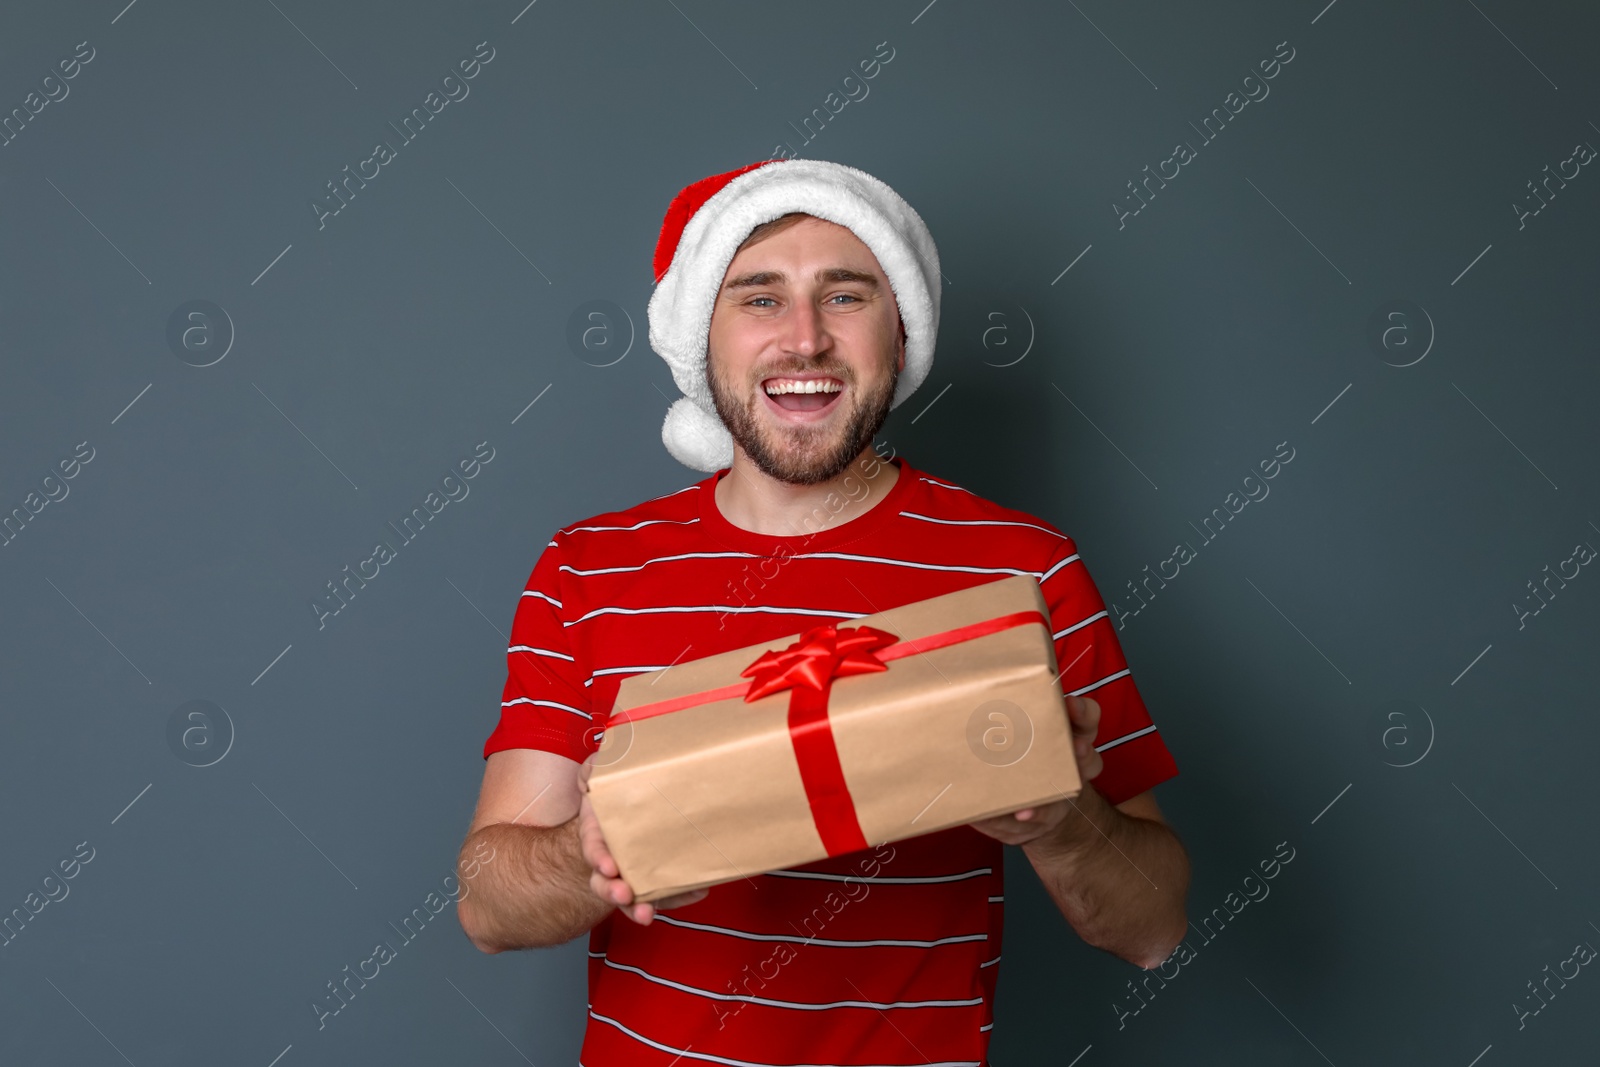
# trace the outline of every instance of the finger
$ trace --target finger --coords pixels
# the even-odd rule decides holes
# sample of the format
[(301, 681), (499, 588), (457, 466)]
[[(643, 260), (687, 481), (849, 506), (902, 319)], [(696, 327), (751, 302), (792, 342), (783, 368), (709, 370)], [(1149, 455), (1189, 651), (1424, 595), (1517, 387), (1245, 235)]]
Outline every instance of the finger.
[(609, 904), (619, 907), (627, 907), (632, 893), (623, 881), (607, 878), (598, 871), (592, 871), (590, 878), (590, 889), (602, 900)]
[(630, 890), (630, 903), (623, 909), (630, 919), (641, 925), (648, 925), (655, 916), (662, 902), (660, 900), (648, 902), (632, 900)]
[[(625, 909), (634, 904), (633, 891), (625, 879), (621, 877), (617, 864), (605, 846), (603, 838), (598, 831), (598, 825), (594, 824), (591, 836), (587, 838), (585, 853), (592, 867), (590, 882), (592, 889), (604, 900)], [(584, 833), (580, 825), (580, 837)]]
[(597, 856), (590, 839), (588, 832), (580, 817), (578, 832), (581, 858), (593, 869), (598, 872)]
[(605, 842), (602, 830), (592, 810), (585, 801), (580, 809), (579, 833), (581, 846), (584, 857), (592, 867), (613, 878), (620, 876), (620, 871)]
[(624, 879), (618, 878), (606, 879), (608, 896), (620, 906), (627, 907), (636, 905), (638, 901), (632, 888)]
[(620, 875), (614, 860), (610, 855), (597, 826), (588, 819), (580, 820), (579, 834), (582, 853), (584, 858), (596, 871), (609, 878), (614, 878)]

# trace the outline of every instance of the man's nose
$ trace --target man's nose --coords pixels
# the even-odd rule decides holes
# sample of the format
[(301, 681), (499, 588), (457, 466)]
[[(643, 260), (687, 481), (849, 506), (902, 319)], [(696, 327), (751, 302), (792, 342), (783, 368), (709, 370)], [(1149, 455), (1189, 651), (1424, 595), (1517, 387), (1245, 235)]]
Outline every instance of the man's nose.
[(828, 332), (826, 321), (820, 309), (813, 301), (807, 299), (794, 302), (785, 322), (786, 330), (782, 339), (784, 350), (803, 356), (812, 356), (831, 346), (831, 337)]

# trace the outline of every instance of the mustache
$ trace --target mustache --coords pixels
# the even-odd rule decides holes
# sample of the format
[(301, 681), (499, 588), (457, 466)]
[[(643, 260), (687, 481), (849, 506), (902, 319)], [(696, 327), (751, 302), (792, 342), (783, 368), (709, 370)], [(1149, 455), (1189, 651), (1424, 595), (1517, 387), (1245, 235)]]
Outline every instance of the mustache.
[(751, 379), (758, 383), (768, 378), (779, 377), (799, 377), (810, 374), (819, 374), (836, 378), (847, 383), (854, 381), (855, 373), (846, 365), (821, 365), (812, 364), (782, 365), (763, 369)]

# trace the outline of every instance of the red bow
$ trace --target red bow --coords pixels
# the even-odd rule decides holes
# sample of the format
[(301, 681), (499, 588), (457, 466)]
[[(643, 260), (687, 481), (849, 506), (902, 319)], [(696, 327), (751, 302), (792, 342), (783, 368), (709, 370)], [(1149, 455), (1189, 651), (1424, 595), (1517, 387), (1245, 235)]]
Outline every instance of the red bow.
[(741, 676), (753, 678), (744, 700), (750, 702), (775, 692), (802, 685), (818, 691), (826, 689), (833, 678), (886, 670), (888, 666), (875, 655), (876, 651), (894, 644), (899, 640), (897, 636), (869, 626), (840, 628), (829, 622), (807, 630), (793, 643), (779, 652), (768, 651), (741, 672)]
[(809, 629), (788, 647), (778, 652), (768, 651), (740, 673), (753, 679), (744, 697), (746, 702), (789, 688), (788, 727), (802, 781), (819, 836), (829, 857), (867, 848), (839, 758), (828, 715), (829, 694), (833, 678), (889, 669), (875, 651), (897, 644), (898, 636), (867, 626), (838, 629), (832, 622)]

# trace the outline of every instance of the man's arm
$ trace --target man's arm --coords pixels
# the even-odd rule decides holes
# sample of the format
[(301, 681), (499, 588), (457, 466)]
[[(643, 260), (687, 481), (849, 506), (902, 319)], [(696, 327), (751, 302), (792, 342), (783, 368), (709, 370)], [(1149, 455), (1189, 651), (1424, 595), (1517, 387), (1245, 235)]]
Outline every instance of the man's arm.
[(566, 757), (546, 751), (517, 748), (495, 752), (488, 756), (477, 808), (458, 859), (458, 876), (463, 884), (456, 914), (473, 945), (487, 953), (563, 944), (594, 928), (614, 908), (591, 889), (592, 866), (582, 857), (577, 819), (582, 799), (581, 765)]
[(1147, 791), (1114, 806), (1091, 784), (1104, 765), (1093, 743), (1099, 727), (1100, 707), (1092, 698), (1068, 697), (1066, 703), (1083, 790), (1077, 797), (975, 822), (973, 827), (1007, 844), (1020, 845), (1058, 908), (1084, 941), (1147, 969), (1164, 961), (1181, 941), (1187, 928), (1185, 905), (1190, 873), (1188, 855), (1175, 833), (1166, 826), (1153, 795)]
[(1185, 907), (1190, 871), (1188, 856), (1179, 839), (1165, 824), (1153, 794), (1147, 791), (1114, 806), (1088, 782), (1056, 829), (1021, 846), (1056, 905), (1083, 940), (1149, 970), (1164, 961), (1183, 939), (1187, 926)]
[(702, 888), (644, 903), (636, 902), (607, 847), (597, 819), (587, 797), (587, 781), (593, 765), (541, 750), (514, 748), (493, 752), (488, 758), (478, 806), (457, 861), (461, 892), (456, 913), (473, 945), (488, 953), (563, 944), (592, 929), (615, 909), (641, 925), (649, 925), (658, 911), (689, 905), (704, 899), (710, 890)]

